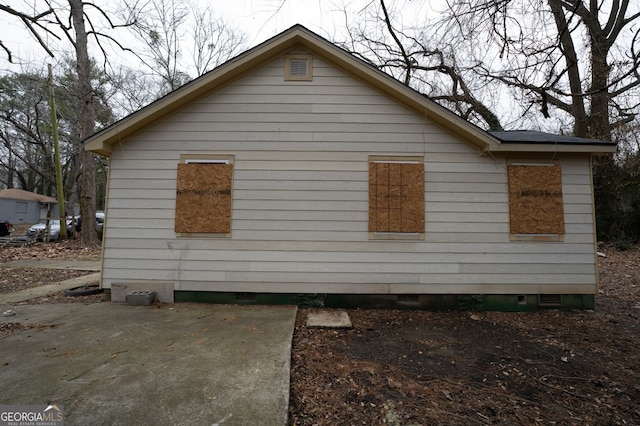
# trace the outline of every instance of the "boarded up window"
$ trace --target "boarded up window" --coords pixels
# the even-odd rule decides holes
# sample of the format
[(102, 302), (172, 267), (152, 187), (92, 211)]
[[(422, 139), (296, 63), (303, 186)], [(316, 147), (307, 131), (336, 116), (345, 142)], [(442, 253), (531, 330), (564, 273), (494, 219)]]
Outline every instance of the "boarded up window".
[(175, 233), (231, 233), (231, 225), (232, 164), (227, 164), (219, 162), (207, 163), (194, 162), (185, 164), (178, 164), (176, 199), (176, 208)]
[(508, 167), (509, 195), (510, 225), (510, 234), (564, 235), (564, 218), (561, 169), (560, 165), (542, 165), (512, 164)]
[(388, 233), (424, 233), (425, 220), (424, 201), (424, 162), (384, 161), (370, 161), (369, 166), (369, 232)]

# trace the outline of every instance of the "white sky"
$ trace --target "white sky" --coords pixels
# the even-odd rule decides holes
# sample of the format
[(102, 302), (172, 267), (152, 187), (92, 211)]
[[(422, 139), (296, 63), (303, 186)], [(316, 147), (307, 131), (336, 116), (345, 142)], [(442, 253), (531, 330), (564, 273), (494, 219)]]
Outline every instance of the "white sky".
[[(237, 0), (227, 1), (213, 0), (211, 4), (221, 9), (224, 13), (237, 19), (241, 26), (250, 36), (250, 45), (264, 40), (298, 23), (323, 36), (342, 32), (345, 27), (345, 11), (352, 21), (358, 19), (366, 8), (378, 7), (380, 0)], [(386, 0), (387, 8), (394, 18), (394, 23), (405, 25), (411, 25), (424, 21), (431, 7), (436, 4), (445, 2), (442, 0)]]
[[(215, 12), (219, 12), (227, 24), (234, 26), (246, 34), (246, 50), (299, 23), (331, 41), (346, 41), (346, 26), (356, 24), (379, 9), (379, 0), (185, 0), (200, 8), (207, 5)], [(5, 53), (0, 50), (0, 74), (38, 69), (46, 74), (46, 63), (55, 64), (56, 60), (48, 57), (19, 20), (5, 13), (0, 13), (0, 39), (13, 52), (15, 65), (7, 61)], [(417, 27), (424, 27), (427, 18), (433, 19), (437, 16), (433, 9), (445, 10), (445, 0), (386, 0), (386, 5), (396, 28)], [(114, 47), (108, 54), (110, 63), (115, 66), (123, 63), (131, 68), (140, 68), (139, 59)], [(11, 0), (12, 7), (22, 11), (31, 11), (35, 5), (36, 11), (41, 13), (47, 9), (43, 0)], [(47, 45), (52, 46), (55, 54), (60, 57), (62, 52), (71, 52), (71, 45), (68, 40), (58, 41), (47, 35)], [(126, 31), (112, 33), (116, 39), (135, 48), (136, 42), (132, 36), (126, 36)], [(126, 0), (90, 0), (106, 10)], [(101, 62), (100, 52), (95, 50), (95, 44), (89, 53)], [(68, 7), (67, 0), (55, 0), (65, 11)], [(194, 70), (183, 69), (194, 77)]]
[[(330, 40), (339, 41), (345, 40), (347, 20), (351, 26), (362, 20), (365, 15), (379, 8), (379, 0), (184, 0), (196, 6), (208, 6), (215, 12), (219, 12), (225, 21), (245, 33), (247, 42), (246, 50), (298, 23)], [(28, 69), (39, 68), (46, 73), (46, 63), (55, 63), (55, 59), (49, 58), (18, 19), (5, 13), (0, 13), (0, 38), (13, 53), (16, 64), (9, 64), (4, 52), (0, 49), (0, 75), (10, 72), (24, 71), (21, 64), (29, 65)], [(385, 0), (395, 28), (424, 27), (426, 20), (437, 18), (437, 13), (434, 9), (445, 10), (445, 0)], [(506, 93), (494, 92), (486, 100), (499, 114), (505, 125), (509, 126), (509, 122), (519, 120), (519, 112), (512, 108), (506, 107), (512, 100)], [(132, 68), (138, 68), (139, 59), (114, 48), (108, 52), (110, 62), (115, 65), (123, 63)], [(24, 12), (35, 6), (36, 11), (43, 12), (46, 8), (46, 3), (42, 0), (9, 0), (11, 6)], [(68, 40), (57, 41), (48, 35), (47, 44), (58, 47), (53, 49), (58, 57), (62, 51), (71, 52), (71, 45)], [(112, 35), (117, 39), (135, 48), (136, 43), (130, 35), (128, 39), (124, 30)], [(89, 0), (107, 9), (128, 0)], [(100, 61), (100, 54), (94, 46), (90, 53)], [(67, 0), (54, 0), (64, 8), (68, 8)], [(544, 124), (553, 130), (561, 124), (550, 124), (548, 119)], [(194, 70), (186, 70), (194, 78)]]
[(298, 23), (306, 26), (313, 31), (320, 32), (332, 32), (337, 25), (342, 27), (344, 17), (332, 0), (247, 0), (223, 1), (217, 0), (212, 3), (214, 8), (221, 11), (233, 20), (237, 21), (239, 28), (247, 33), (250, 46), (261, 42)]
[[(365, 8), (379, 5), (379, 0), (185, 0), (199, 6), (206, 5), (223, 16), (226, 22), (235, 26), (247, 35), (247, 48), (252, 47), (298, 23), (321, 35), (330, 39), (344, 33), (346, 23), (345, 10), (351, 20), (357, 20)], [(13, 52), (14, 62), (27, 64), (52, 62), (18, 19), (5, 13), (0, 13), (0, 39)], [(394, 15), (395, 22), (404, 25), (414, 24), (425, 18), (430, 4), (438, 3), (438, 0), (387, 0), (387, 7)], [(41, 0), (11, 0), (11, 6), (21, 11), (28, 11), (34, 7), (38, 13), (46, 10), (46, 4)], [(7, 61), (5, 53), (0, 50), (0, 74), (10, 71), (20, 71), (20, 65), (12, 65)], [(57, 41), (53, 37), (45, 35), (47, 44), (60, 46), (60, 50), (71, 51), (71, 46), (67, 40)], [(92, 0), (106, 10), (117, 2), (107, 0)], [(124, 35), (123, 31), (115, 34), (120, 41)], [(66, 0), (59, 0), (59, 4), (65, 5)], [(115, 52), (114, 57), (122, 53)]]

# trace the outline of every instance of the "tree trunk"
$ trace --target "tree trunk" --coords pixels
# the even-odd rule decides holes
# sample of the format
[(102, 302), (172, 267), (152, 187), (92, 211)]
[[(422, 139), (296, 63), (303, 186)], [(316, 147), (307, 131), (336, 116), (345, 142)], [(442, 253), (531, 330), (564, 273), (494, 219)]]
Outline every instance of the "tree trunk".
[(571, 114), (574, 118), (574, 136), (581, 137), (588, 137), (588, 118), (585, 106), (585, 99), (582, 88), (582, 80), (578, 66), (578, 57), (566, 17), (563, 3), (559, 0), (549, 0), (548, 3), (552, 12), (559, 36), (559, 43), (562, 48), (563, 57), (566, 63), (567, 71), (567, 77), (569, 81), (571, 93)]
[(592, 35), (591, 38), (591, 62), (592, 78), (590, 90), (591, 110), (589, 124), (589, 132), (588, 136), (595, 139), (611, 141), (611, 126), (609, 118), (609, 82), (610, 68), (607, 62), (607, 57), (608, 47), (606, 41)]
[[(78, 148), (76, 144), (73, 150), (79, 150), (72, 155), (68, 166), (68, 170), (65, 177), (65, 193), (67, 197), (66, 202), (66, 213), (68, 216), (72, 216), (76, 215), (75, 206), (79, 204), (79, 180), (80, 182), (82, 172), (80, 163), (81, 157), (80, 159), (82, 145)], [(75, 228), (75, 220), (74, 222), (74, 230)]]
[[(621, 192), (620, 170), (615, 162), (613, 154), (602, 154), (594, 158), (594, 195), (600, 222), (598, 226), (599, 236), (610, 241), (616, 241), (625, 238), (622, 225), (623, 203)], [(605, 34), (599, 29), (592, 28), (590, 33), (591, 51), (591, 85), (589, 89), (591, 105), (587, 137), (595, 139), (608, 141), (612, 139), (609, 115), (609, 84), (610, 68), (607, 61), (607, 53), (609, 49)]]
[[(76, 37), (75, 41), (76, 61), (78, 80), (78, 93), (80, 105), (80, 139), (84, 140), (94, 133), (95, 119), (95, 113), (90, 75), (90, 63), (88, 54), (87, 35), (84, 19), (82, 0), (69, 0)], [(81, 243), (88, 245), (96, 244), (98, 240), (95, 225), (95, 203), (96, 191), (94, 154), (83, 149), (81, 153), (81, 161), (82, 173), (80, 198), (82, 222), (81, 237)]]

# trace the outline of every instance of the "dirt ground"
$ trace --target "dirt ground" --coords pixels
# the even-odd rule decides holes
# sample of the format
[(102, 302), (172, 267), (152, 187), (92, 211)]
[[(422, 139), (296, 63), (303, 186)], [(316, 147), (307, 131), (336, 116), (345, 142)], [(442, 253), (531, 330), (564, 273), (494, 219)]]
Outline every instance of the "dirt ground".
[[(596, 311), (568, 311), (548, 310), (532, 313), (399, 311), (395, 310), (348, 310), (353, 329), (328, 329), (306, 328), (305, 322), (310, 309), (300, 308), (293, 339), (290, 406), (290, 425), (474, 425), (639, 425), (640, 418), (640, 248), (621, 252), (603, 245), (600, 249), (607, 257), (599, 257), (600, 285)], [(0, 263), (25, 258), (50, 258), (94, 260), (100, 257), (99, 248), (86, 249), (71, 241), (0, 249)], [(74, 272), (66, 270), (22, 270), (0, 266), (0, 292), (7, 292), (70, 278)], [(67, 297), (59, 294), (33, 300), (26, 303), (100, 303), (103, 296)], [(0, 330), (0, 335), (17, 331), (22, 325), (13, 324)]]
[[(101, 255), (101, 248), (98, 246), (90, 248), (84, 247), (77, 242), (72, 240), (53, 243), (40, 243), (19, 247), (0, 247), (0, 293), (7, 293), (58, 282), (77, 277), (94, 273), (94, 271), (80, 271), (64, 269), (16, 268), (2, 266), (3, 263), (20, 260), (37, 259), (80, 260), (99, 260)], [(65, 297), (63, 293), (33, 300), (28, 303), (81, 303), (99, 301), (102, 296), (89, 298)]]
[(599, 259), (601, 285), (596, 311), (569, 311), (547, 310), (533, 313), (463, 312), (433, 312), (385, 310), (348, 310), (353, 329), (311, 329), (304, 326), (309, 309), (299, 311), (293, 342), (290, 411), (290, 422), (294, 425), (379, 424), (402, 425), (640, 425), (640, 249), (619, 252), (609, 247), (600, 247), (608, 255)]

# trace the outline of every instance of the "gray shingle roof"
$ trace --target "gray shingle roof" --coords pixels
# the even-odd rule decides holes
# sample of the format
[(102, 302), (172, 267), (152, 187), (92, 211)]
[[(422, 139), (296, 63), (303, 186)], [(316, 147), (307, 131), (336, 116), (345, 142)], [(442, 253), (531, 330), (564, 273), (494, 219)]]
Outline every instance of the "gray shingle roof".
[(537, 131), (518, 130), (514, 131), (494, 131), (489, 133), (504, 143), (516, 143), (525, 144), (530, 143), (541, 144), (567, 144), (590, 145), (615, 145), (615, 142), (583, 138), (563, 135), (559, 135)]

